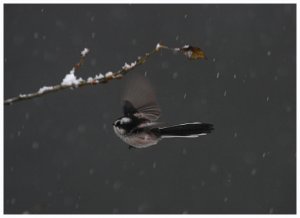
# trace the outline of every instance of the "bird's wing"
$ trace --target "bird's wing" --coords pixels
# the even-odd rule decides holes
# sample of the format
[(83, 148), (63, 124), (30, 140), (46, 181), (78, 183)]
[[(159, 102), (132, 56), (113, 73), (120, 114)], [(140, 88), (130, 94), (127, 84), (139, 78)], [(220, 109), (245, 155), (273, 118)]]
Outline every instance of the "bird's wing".
[(151, 129), (153, 128), (160, 127), (165, 123), (159, 122), (143, 122), (145, 123), (142, 123), (136, 127), (139, 128), (147, 128)]
[(134, 107), (130, 101), (126, 100), (124, 100), (123, 108), (123, 112), (125, 116), (129, 116), (134, 114), (138, 112), (136, 108)]
[(143, 118), (147, 119), (151, 121), (155, 121), (159, 118), (160, 114), (160, 110), (157, 104), (151, 103), (150, 104), (142, 106), (138, 108), (137, 109), (137, 113), (134, 114), (136, 117)]
[(146, 79), (140, 76), (136, 76), (129, 80), (126, 87), (122, 98), (123, 100), (123, 109), (124, 115), (133, 115), (140, 118), (144, 118), (151, 121), (154, 121), (158, 119), (160, 115), (160, 108), (156, 100), (154, 92), (149, 83)]

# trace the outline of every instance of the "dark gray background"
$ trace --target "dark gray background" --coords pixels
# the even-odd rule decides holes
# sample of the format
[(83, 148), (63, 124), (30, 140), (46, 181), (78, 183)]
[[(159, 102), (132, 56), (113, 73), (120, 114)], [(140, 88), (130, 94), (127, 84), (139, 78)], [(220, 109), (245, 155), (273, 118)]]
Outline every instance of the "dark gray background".
[(296, 10), (295, 5), (4, 5), (4, 55), (5, 59), (4, 78), (4, 98), (34, 91), (43, 86), (58, 84), (78, 60), (80, 51), (87, 46), (91, 51), (85, 64), (77, 75), (84, 78), (112, 70), (118, 70), (126, 62), (132, 62), (138, 56), (154, 48), (159, 41), (174, 47), (189, 44), (201, 47), (209, 57), (209, 61), (188, 61), (185, 57), (166, 51), (152, 58), (144, 65), (136, 69), (131, 75), (147, 73), (147, 77), (155, 88), (162, 111), (161, 121), (171, 124), (198, 121), (213, 123), (216, 129), (211, 135), (194, 139), (169, 139), (149, 148), (131, 151), (112, 131), (112, 122), (121, 115), (120, 97), (125, 80), (113, 81), (108, 84), (74, 90), (69, 90), (4, 107), (4, 213), (296, 213)]

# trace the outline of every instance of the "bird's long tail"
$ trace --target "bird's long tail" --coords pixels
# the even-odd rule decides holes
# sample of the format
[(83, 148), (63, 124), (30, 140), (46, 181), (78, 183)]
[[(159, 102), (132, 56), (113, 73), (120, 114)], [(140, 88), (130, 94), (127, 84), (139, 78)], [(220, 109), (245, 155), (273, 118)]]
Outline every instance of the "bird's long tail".
[(205, 135), (209, 133), (214, 129), (212, 124), (196, 122), (194, 123), (189, 123), (172, 126), (169, 127), (159, 128), (157, 130), (159, 134), (162, 138), (182, 137), (191, 137), (189, 138), (197, 137), (201, 135)]

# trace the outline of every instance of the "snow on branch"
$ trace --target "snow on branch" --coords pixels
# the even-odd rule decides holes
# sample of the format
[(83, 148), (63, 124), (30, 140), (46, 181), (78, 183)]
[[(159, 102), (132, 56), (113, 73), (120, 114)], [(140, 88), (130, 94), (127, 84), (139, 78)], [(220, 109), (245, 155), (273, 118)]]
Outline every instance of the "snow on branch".
[(145, 63), (147, 59), (162, 49), (170, 50), (175, 53), (180, 52), (184, 55), (190, 60), (198, 60), (207, 59), (207, 58), (203, 51), (199, 48), (188, 45), (186, 45), (180, 48), (171, 48), (162, 44), (158, 43), (155, 48), (151, 51), (146, 53), (142, 56), (139, 56), (136, 61), (135, 61), (130, 64), (125, 63), (119, 71), (113, 72), (109, 71), (104, 75), (100, 73), (95, 75), (94, 77), (90, 77), (86, 79), (78, 78), (76, 77), (75, 72), (80, 69), (84, 62), (86, 57), (90, 50), (88, 48), (84, 48), (81, 52), (81, 54), (79, 62), (75, 64), (68, 74), (66, 74), (61, 83), (56, 85), (50, 86), (44, 86), (40, 88), (35, 92), (27, 94), (19, 94), (18, 96), (7, 99), (4, 101), (4, 105), (12, 105), (13, 103), (38, 97), (51, 93), (67, 89), (71, 89), (81, 87), (95, 85), (99, 84), (103, 84), (115, 79), (120, 79), (126, 74), (136, 68), (136, 67)]

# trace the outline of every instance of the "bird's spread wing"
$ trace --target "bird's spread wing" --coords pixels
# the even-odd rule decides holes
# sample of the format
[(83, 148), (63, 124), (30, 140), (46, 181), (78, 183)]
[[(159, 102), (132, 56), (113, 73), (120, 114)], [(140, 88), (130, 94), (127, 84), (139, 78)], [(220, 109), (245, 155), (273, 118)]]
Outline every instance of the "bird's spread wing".
[(124, 115), (127, 116), (131, 114), (137, 117), (147, 119), (151, 121), (154, 121), (158, 119), (160, 115), (160, 109), (158, 104), (156, 100), (154, 92), (150, 85), (146, 80), (145, 78), (138, 76), (135, 77), (128, 81), (122, 100), (124, 101), (123, 108)]
[(131, 102), (127, 100), (125, 100), (123, 106), (123, 112), (125, 116), (129, 116), (134, 114), (137, 113), (137, 109), (133, 106)]
[(160, 110), (157, 104), (150, 104), (138, 108), (137, 111), (134, 115), (140, 118), (144, 118), (150, 120), (150, 121), (154, 121), (158, 119), (160, 115)]

